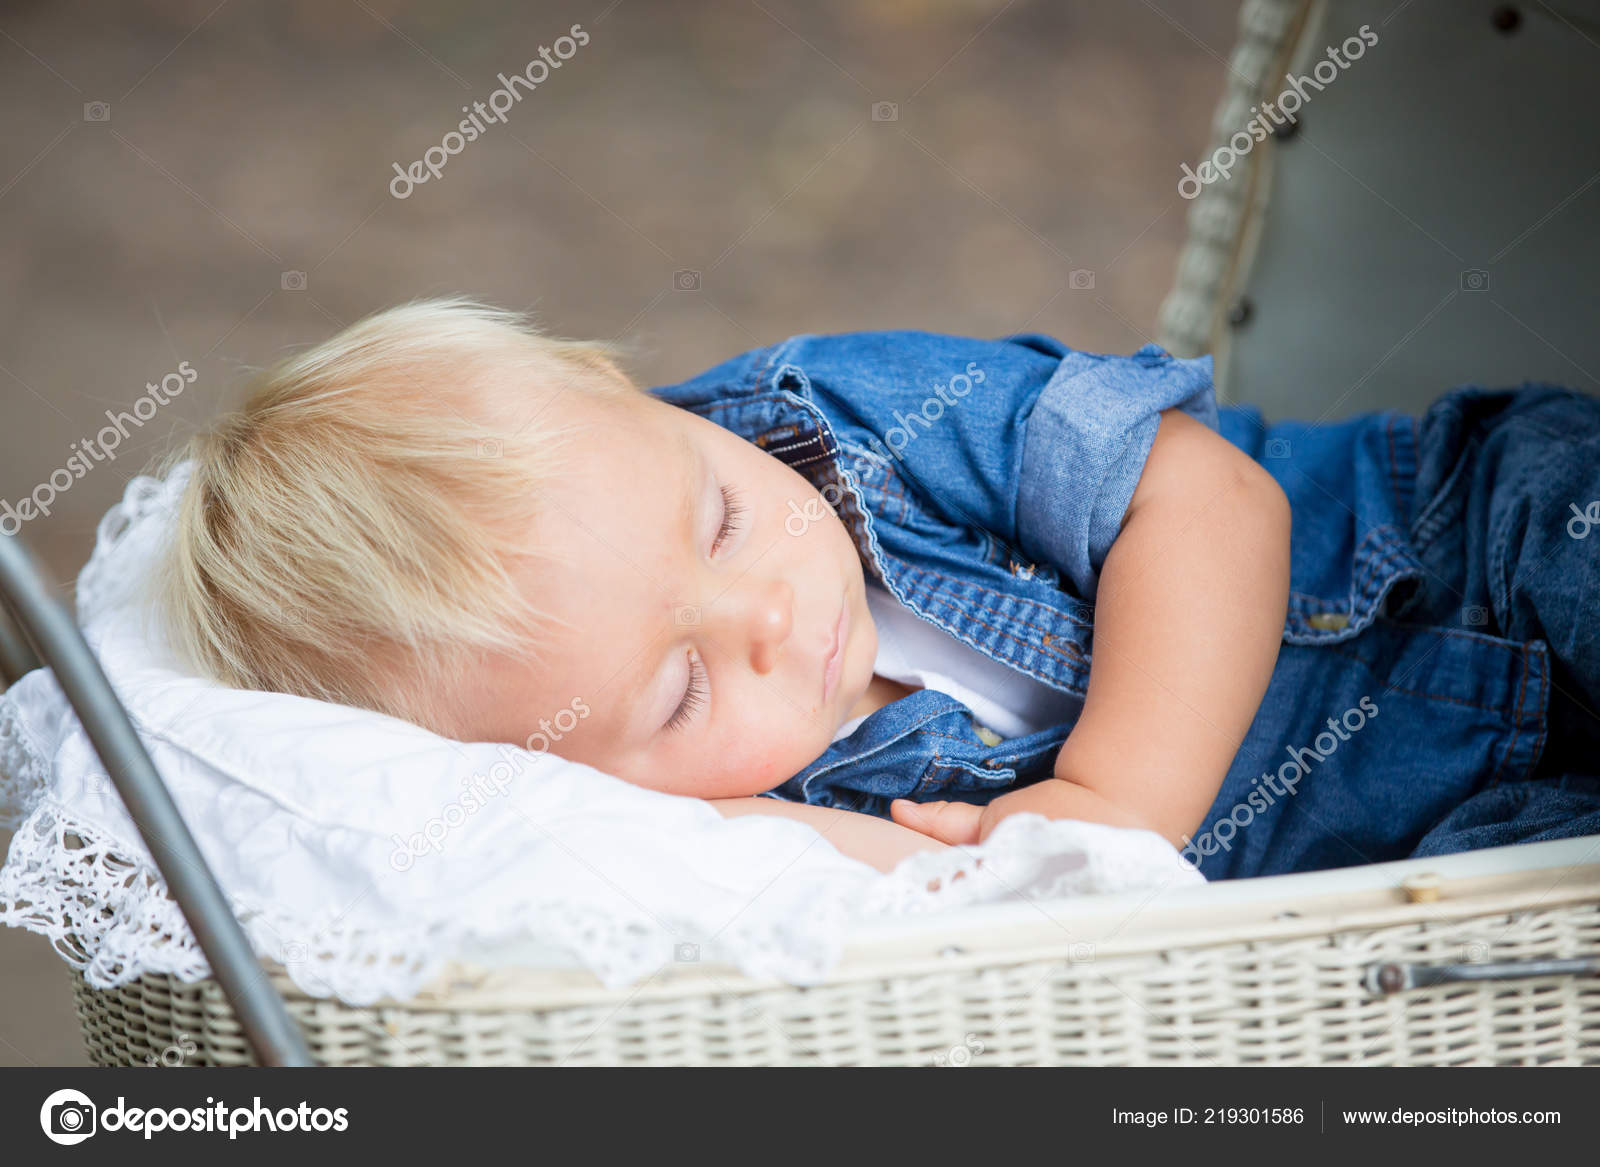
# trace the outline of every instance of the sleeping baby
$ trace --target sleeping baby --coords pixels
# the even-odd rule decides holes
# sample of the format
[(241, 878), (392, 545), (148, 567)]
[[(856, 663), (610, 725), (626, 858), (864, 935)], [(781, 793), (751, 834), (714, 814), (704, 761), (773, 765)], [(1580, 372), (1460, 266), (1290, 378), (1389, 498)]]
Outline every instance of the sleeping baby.
[(709, 800), (722, 814), (779, 813), (811, 823), (842, 851), (887, 870), (912, 850), (980, 842), (1009, 814), (1079, 819), (1157, 831), (1211, 877), (1273, 874), (1600, 830), (1600, 634), (1583, 610), (1600, 591), (1600, 548), (1566, 529), (1600, 493), (1600, 402), (1562, 389), (1455, 390), (1419, 419), (1388, 412), (1330, 424), (1265, 423), (1255, 410), (1216, 408), (1208, 359), (1178, 360), (1151, 346), (1125, 358), (1077, 352), (1042, 334), (985, 341), (903, 331), (797, 338), (737, 357), (670, 389), (637, 389), (604, 346), (549, 339), (518, 315), (458, 299), (412, 303), (380, 313), (260, 374), (248, 398), (179, 453), (195, 462), (160, 592), (172, 642), (186, 665), (229, 685), (304, 695), (390, 714), (459, 740), (533, 744), (645, 787)]

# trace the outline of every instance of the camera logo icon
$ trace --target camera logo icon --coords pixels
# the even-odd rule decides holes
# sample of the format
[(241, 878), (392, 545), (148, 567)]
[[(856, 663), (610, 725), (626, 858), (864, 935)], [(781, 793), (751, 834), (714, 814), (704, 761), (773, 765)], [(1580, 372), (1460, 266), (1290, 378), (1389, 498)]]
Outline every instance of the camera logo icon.
[(476, 456), (480, 458), (493, 459), (502, 458), (504, 451), (504, 442), (498, 439), (484, 439), (477, 442), (476, 449)]
[(689, 604), (680, 604), (674, 606), (674, 623), (679, 626), (698, 626), (701, 622), (701, 611), (697, 605)]
[(689, 269), (681, 269), (674, 272), (673, 277), (673, 288), (677, 291), (697, 291), (701, 289), (702, 283), (702, 273), (697, 270)]
[(286, 271), (281, 274), (281, 291), (304, 291), (307, 287), (307, 277), (304, 271)]
[(876, 122), (894, 122), (899, 120), (900, 107), (896, 102), (880, 101), (872, 104), (871, 109), (871, 119)]
[(1464, 292), (1485, 292), (1490, 290), (1491, 284), (1490, 273), (1482, 269), (1465, 269), (1460, 276), (1460, 290)]
[(94, 1135), (97, 1128), (97, 1110), (94, 1103), (82, 1092), (70, 1088), (52, 1092), (45, 1100), (40, 1110), (40, 1122), (44, 1133), (52, 1142), (62, 1145), (75, 1145)]
[(1478, 605), (1466, 606), (1462, 611), (1463, 623), (1468, 626), (1484, 626), (1488, 624), (1488, 612), (1486, 607)]
[(86, 122), (108, 122), (111, 117), (111, 107), (109, 103), (97, 101), (84, 103), (83, 110), (83, 117)]
[(1093, 290), (1096, 286), (1096, 273), (1089, 269), (1074, 269), (1069, 274), (1069, 285), (1072, 290)]
[(1265, 457), (1269, 459), (1288, 459), (1291, 454), (1291, 443), (1285, 439), (1276, 438), (1268, 440), (1265, 444)]
[(679, 943), (674, 946), (674, 961), (682, 963), (688, 963), (697, 962), (700, 958), (700, 946), (693, 943)]

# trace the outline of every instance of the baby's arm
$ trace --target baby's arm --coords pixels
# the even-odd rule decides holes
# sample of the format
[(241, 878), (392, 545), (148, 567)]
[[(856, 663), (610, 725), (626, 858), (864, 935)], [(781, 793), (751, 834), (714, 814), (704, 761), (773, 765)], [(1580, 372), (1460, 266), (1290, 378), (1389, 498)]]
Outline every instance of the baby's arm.
[(921, 850), (945, 850), (947, 845), (926, 835), (874, 816), (838, 809), (758, 797), (739, 797), (706, 800), (725, 817), (759, 813), (791, 818), (809, 824), (840, 852), (885, 872), (892, 871), (905, 856)]
[(892, 803), (893, 820), (950, 843), (978, 843), (1008, 814), (1025, 812), (1153, 829), (1178, 847), (1202, 822), (1267, 689), (1281, 640), (1288, 595), (1290, 514), (1286, 498), (1269, 474), (1221, 436), (1179, 411), (1166, 410), (1120, 531), (1101, 569), (1095, 614), (1092, 662), (1083, 712), (1054, 763), (1054, 778), (1003, 795), (982, 808), (962, 803)]

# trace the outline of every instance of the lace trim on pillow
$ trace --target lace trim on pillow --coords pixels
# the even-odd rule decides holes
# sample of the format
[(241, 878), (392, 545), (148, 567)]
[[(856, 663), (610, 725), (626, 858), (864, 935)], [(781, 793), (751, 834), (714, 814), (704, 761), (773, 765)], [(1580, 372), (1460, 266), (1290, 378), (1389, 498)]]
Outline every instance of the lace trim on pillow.
[(1156, 894), (1171, 888), (1204, 883), (1202, 875), (1156, 834), (1069, 820), (1048, 820), (1039, 815), (1023, 814), (1004, 818), (982, 846), (918, 852), (901, 862), (891, 875), (871, 886), (860, 905), (863, 917), (919, 915), (987, 903), (1052, 900), (1115, 892), (1146, 891)]
[[(1063, 849), (1065, 838), (1090, 825), (1020, 816), (1007, 820), (983, 848), (919, 853), (873, 883), (863, 901), (858, 884), (825, 889), (796, 912), (753, 913), (717, 935), (698, 958), (731, 963), (749, 975), (805, 984), (822, 980), (837, 958), (843, 931), (852, 918), (916, 914), (1003, 900), (1049, 898), (1201, 881), (1199, 875), (1176, 859), (1162, 864), (1158, 852), (1124, 848), (1107, 861), (1103, 850)], [(18, 831), (0, 878), (0, 923), (38, 932), (96, 988), (114, 988), (147, 973), (168, 973), (188, 983), (209, 976), (209, 967), (179, 909), (151, 869), (47, 801), (36, 807)], [(296, 985), (312, 996), (334, 996), (355, 1005), (414, 996), (470, 943), (494, 945), (531, 937), (569, 951), (611, 988), (634, 983), (670, 962), (670, 937), (643, 922), (550, 899), (531, 899), (505, 916), (527, 922), (526, 927), (486, 936), (443, 920), (408, 930), (374, 933), (233, 902), (257, 953), (280, 962)]]
[[(47, 801), (30, 813), (14, 838), (0, 878), (0, 925), (21, 927), (45, 936), (63, 959), (82, 972), (91, 987), (115, 988), (148, 973), (166, 973), (189, 983), (209, 975), (209, 966), (176, 903), (167, 896), (163, 882), (145, 863), (122, 854), (116, 844)], [(312, 996), (335, 996), (353, 1004), (413, 996), (463, 948), (530, 938), (567, 950), (612, 988), (647, 977), (672, 960), (672, 937), (640, 921), (551, 899), (532, 898), (508, 909), (504, 918), (525, 921), (527, 926), (488, 936), (443, 920), (421, 927), (377, 933), (292, 917), (282, 912), (232, 901), (257, 954), (280, 962), (297, 986)], [(800, 912), (770, 914), (734, 924), (700, 946), (699, 958), (732, 963), (748, 974), (810, 984), (821, 979), (838, 955), (838, 939), (852, 912), (847, 888), (806, 901)]]
[(27, 731), (12, 700), (0, 693), (0, 829), (16, 830), (24, 818), (45, 797), (51, 773), (50, 761)]

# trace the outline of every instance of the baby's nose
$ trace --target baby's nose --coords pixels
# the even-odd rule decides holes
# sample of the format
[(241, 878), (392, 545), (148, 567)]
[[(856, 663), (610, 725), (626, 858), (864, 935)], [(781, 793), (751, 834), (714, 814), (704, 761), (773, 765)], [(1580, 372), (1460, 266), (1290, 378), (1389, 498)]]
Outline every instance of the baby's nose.
[(782, 649), (793, 629), (793, 588), (781, 578), (754, 582), (726, 598), (730, 601), (730, 631), (743, 640), (747, 647), (751, 667), (759, 674), (768, 674), (776, 668)]

